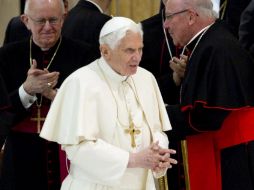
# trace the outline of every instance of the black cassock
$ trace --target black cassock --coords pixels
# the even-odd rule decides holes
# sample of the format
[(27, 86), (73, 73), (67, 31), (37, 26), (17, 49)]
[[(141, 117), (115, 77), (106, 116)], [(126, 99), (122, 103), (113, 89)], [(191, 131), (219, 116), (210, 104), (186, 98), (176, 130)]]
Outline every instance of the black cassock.
[[(60, 189), (60, 171), (58, 150), (58, 145), (47, 141), (39, 137), (36, 128), (38, 123), (31, 118), (37, 118), (37, 108), (36, 101), (30, 108), (25, 109), (22, 104), (19, 97), (18, 89), (26, 79), (30, 64), (29, 57), (30, 47), (29, 38), (26, 40), (6, 45), (0, 49), (0, 69), (12, 103), (12, 112), (15, 113), (15, 123), (7, 138), (4, 151), (3, 169), (1, 179), (1, 185), (0, 189), (16, 190), (29, 189), (43, 190), (56, 189)], [(75, 42), (69, 39), (63, 37), (57, 53), (56, 50), (59, 42), (49, 50), (44, 52), (32, 42), (32, 58), (36, 60), (39, 68), (45, 68), (52, 58), (53, 54), (56, 52), (56, 54), (48, 70), (60, 72), (58, 83), (56, 87), (59, 88), (64, 79), (74, 71), (79, 68), (89, 63), (99, 56), (95, 52), (90, 46)], [(51, 102), (45, 98), (42, 99), (41, 114), (42, 118), (46, 116)], [(37, 95), (38, 101), (40, 101), (40, 95)], [(44, 124), (42, 120), (41, 125)]]
[[(253, 162), (254, 154), (253, 150), (254, 130), (253, 118), (249, 117), (243, 122), (242, 112), (250, 113), (253, 117), (254, 95), (254, 90), (253, 86), (254, 76), (254, 63), (247, 52), (240, 47), (239, 43), (220, 21), (218, 21), (209, 28), (198, 43), (197, 42), (200, 36), (186, 47), (191, 51), (190, 58), (187, 64), (185, 76), (182, 83), (181, 98), (181, 104), (167, 107), (173, 130), (169, 132), (170, 138), (177, 138), (181, 139), (186, 138), (192, 140), (197, 137), (204, 135), (222, 134), (221, 132), (229, 122), (233, 125), (229, 126), (228, 134), (224, 134), (225, 140), (220, 138), (220, 144), (230, 142), (233, 138), (229, 137), (231, 132), (235, 130), (235, 126), (239, 127), (239, 132), (243, 137), (234, 139), (236, 143), (229, 144), (225, 147), (221, 148), (219, 154), (221, 158), (218, 163), (221, 165), (220, 175), (222, 176), (222, 190), (237, 190), (241, 189), (250, 190), (254, 190), (254, 184), (253, 174), (254, 169)], [(198, 152), (196, 156), (201, 159), (205, 159), (204, 152)], [(210, 165), (207, 159), (206, 166), (199, 171), (205, 171)], [(198, 141), (199, 145), (205, 144), (205, 141)], [(236, 115), (240, 118), (232, 118), (232, 115)], [(195, 170), (199, 168), (201, 164), (197, 164)], [(211, 173), (206, 176), (212, 178)], [(199, 184), (203, 183), (200, 178)], [(234, 124), (233, 119), (237, 119)], [(248, 130), (243, 131), (248, 126)], [(190, 181), (191, 185), (195, 182)], [(203, 147), (204, 150), (209, 147)], [(248, 123), (245, 125), (240, 123)]]

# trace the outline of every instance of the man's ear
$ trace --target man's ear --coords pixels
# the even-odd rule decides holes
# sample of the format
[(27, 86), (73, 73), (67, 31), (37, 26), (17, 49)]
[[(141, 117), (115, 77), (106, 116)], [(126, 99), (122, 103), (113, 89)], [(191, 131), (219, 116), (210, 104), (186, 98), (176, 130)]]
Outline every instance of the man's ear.
[(110, 59), (111, 51), (109, 50), (111, 50), (109, 46), (105, 44), (101, 44), (103, 45), (100, 45), (100, 50), (101, 54), (104, 58), (105, 60), (109, 60)]
[(30, 30), (30, 28), (28, 22), (28, 16), (24, 14), (23, 13), (20, 17), (21, 21), (24, 23), (28, 30)]
[(69, 10), (69, 4), (68, 0), (67, 0), (65, 1), (64, 2), (65, 14), (67, 14)]
[(196, 12), (192, 11), (190, 11), (189, 17), (189, 21), (190, 25), (191, 25), (196, 22), (197, 17), (198, 19), (198, 14)]
[(62, 18), (61, 21), (61, 28), (63, 26), (65, 18), (66, 18), (67, 14), (68, 13), (64, 13)]
[(65, 19), (68, 14), (69, 13), (64, 13), (63, 16), (63, 20), (65, 20)]

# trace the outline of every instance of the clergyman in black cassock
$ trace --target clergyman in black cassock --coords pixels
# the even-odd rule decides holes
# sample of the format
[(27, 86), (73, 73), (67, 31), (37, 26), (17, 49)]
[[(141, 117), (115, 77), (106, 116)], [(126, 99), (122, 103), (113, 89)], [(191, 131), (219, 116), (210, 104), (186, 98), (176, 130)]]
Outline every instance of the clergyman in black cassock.
[[(253, 81), (254, 64), (247, 53), (243, 51), (234, 37), (229, 34), (219, 23), (215, 23), (206, 33), (187, 64), (186, 72), (182, 86), (181, 99), (182, 101), (180, 105), (167, 107), (173, 129), (169, 136), (172, 138), (179, 137), (183, 139), (187, 136), (208, 131), (214, 131), (222, 128), (223, 122), (233, 110), (240, 110), (250, 106), (254, 106), (254, 92), (250, 82)], [(254, 156), (252, 149), (253, 145), (253, 139), (249, 140), (251, 141), (240, 143), (234, 146), (228, 146), (221, 150), (222, 183), (223, 189), (237, 190), (244, 186), (246, 190), (253, 189), (252, 178), (254, 169), (251, 163)], [(202, 152), (198, 153), (202, 156)], [(233, 168), (237, 165), (237, 169)], [(246, 176), (241, 178), (238, 176)], [(221, 35), (223, 32), (223, 38)]]
[[(177, 105), (169, 105), (167, 108), (169, 116), (173, 129), (169, 134), (170, 138), (188, 139), (187, 140), (190, 183), (191, 189), (199, 190), (204, 189), (210, 189), (237, 190), (242, 189), (249, 190), (253, 190), (253, 174), (254, 168), (253, 163), (254, 153), (253, 149), (254, 131), (254, 124), (253, 120), (254, 110), (254, 90), (252, 83), (254, 75), (254, 62), (246, 51), (242, 48), (237, 40), (220, 21), (212, 22), (215, 19), (208, 19), (198, 11), (198, 15), (186, 11), (186, 15), (182, 14), (166, 20), (165, 25), (170, 32), (174, 21), (189, 18), (185, 16), (191, 14), (193, 21), (197, 22), (193, 26), (186, 23), (182, 23), (189, 30), (195, 30), (195, 26), (200, 26), (199, 17), (202, 17), (208, 24), (204, 26), (203, 30), (196, 31), (193, 35), (200, 33), (190, 42), (184, 42), (191, 53), (188, 61), (184, 78), (182, 82), (180, 95), (181, 103)], [(170, 0), (167, 4), (168, 15), (175, 10), (169, 8), (175, 0)], [(177, 32), (179, 33), (185, 29), (182, 25), (182, 30)], [(193, 36), (189, 36), (190, 41)], [(175, 39), (175, 43), (180, 42)]]
[(32, 189), (41, 190), (52, 190), (60, 189), (61, 177), (60, 175), (64, 168), (59, 166), (65, 166), (65, 160), (61, 163), (61, 158), (59, 146), (55, 143), (49, 142), (39, 137), (39, 133), (49, 109), (51, 102), (56, 94), (59, 87), (65, 78), (77, 69), (89, 63), (99, 56), (91, 46), (71, 40), (61, 36), (61, 29), (63, 21), (64, 13), (62, 1), (58, 0), (31, 0), (25, 2), (29, 4), (22, 18), (27, 27), (31, 30), (33, 36), (22, 41), (11, 43), (0, 48), (0, 71), (6, 86), (11, 103), (11, 112), (15, 114), (14, 123), (10, 132), (7, 137), (4, 150), (3, 164), (0, 189), (7, 190)]
[[(0, 65), (5, 83), (12, 102), (12, 108), (17, 114), (16, 122), (11, 132), (8, 136), (6, 141), (4, 155), (4, 164), (2, 180), (4, 186), (15, 187), (14, 189), (24, 187), (28, 187), (28, 184), (42, 190), (48, 189), (47, 182), (50, 178), (58, 176), (60, 174), (49, 174), (47, 170), (49, 166), (47, 165), (48, 153), (48, 147), (52, 145), (54, 151), (55, 161), (59, 160), (57, 153), (58, 148), (57, 144), (47, 142), (39, 137), (36, 131), (37, 121), (31, 121), (31, 118), (36, 118), (36, 105), (33, 105), (30, 109), (25, 109), (20, 101), (18, 90), (25, 79), (30, 66), (29, 61), (29, 40), (23, 41), (4, 46), (0, 50)], [(59, 88), (62, 82), (67, 76), (80, 67), (89, 63), (96, 56), (92, 56), (94, 53), (90, 46), (86, 46), (65, 38), (63, 38), (58, 51), (51, 65), (48, 69), (50, 71), (56, 71), (60, 72), (58, 83), (56, 87)], [(33, 43), (32, 46), (32, 51), (33, 59), (36, 59), (39, 68), (43, 68), (43, 60), (51, 59), (57, 47), (56, 47), (59, 42), (47, 52), (41, 51), (40, 48)], [(43, 109), (41, 117), (45, 118), (47, 112), (50, 105), (50, 101), (46, 99), (43, 99), (42, 104), (42, 109)], [(59, 167), (59, 163), (53, 163), (54, 167)], [(59, 169), (53, 169), (57, 172)], [(32, 130), (27, 130), (28, 127)], [(41, 125), (44, 124), (42, 120)]]

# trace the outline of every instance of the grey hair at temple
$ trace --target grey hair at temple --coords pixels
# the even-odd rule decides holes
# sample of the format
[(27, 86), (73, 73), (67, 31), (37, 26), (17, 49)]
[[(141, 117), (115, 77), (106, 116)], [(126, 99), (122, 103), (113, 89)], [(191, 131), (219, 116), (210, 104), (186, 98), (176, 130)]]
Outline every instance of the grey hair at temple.
[(112, 49), (114, 49), (119, 43), (122, 38), (126, 36), (127, 32), (130, 31), (137, 33), (140, 33), (143, 39), (143, 32), (142, 27), (140, 24), (136, 23), (130, 19), (129, 18), (121, 17), (113, 17), (113, 18), (106, 22), (102, 29), (101, 29), (99, 41), (100, 45), (105, 44), (106, 44)]
[(199, 15), (207, 17), (218, 18), (219, 16), (213, 9), (213, 4), (211, 0), (182, 0), (185, 7), (188, 8), (190, 7), (194, 9)]

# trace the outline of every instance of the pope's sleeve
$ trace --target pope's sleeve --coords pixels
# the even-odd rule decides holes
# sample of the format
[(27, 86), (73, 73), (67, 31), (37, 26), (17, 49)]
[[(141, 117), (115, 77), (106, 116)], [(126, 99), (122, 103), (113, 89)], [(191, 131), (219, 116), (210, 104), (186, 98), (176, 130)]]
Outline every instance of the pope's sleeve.
[(99, 133), (99, 129), (98, 120), (96, 112), (99, 106), (97, 101), (96, 96), (91, 90), (92, 88), (90, 83), (85, 81), (88, 81), (94, 80), (93, 76), (88, 76), (92, 74), (84, 69), (68, 77), (64, 82), (60, 88), (51, 106), (43, 126), (40, 136), (50, 141), (56, 142), (60, 144), (78, 144), (84, 140), (96, 140)]
[(129, 153), (102, 140), (100, 139), (94, 141), (85, 141), (77, 145), (67, 146), (63, 146), (63, 148), (66, 152), (67, 156), (71, 163), (70, 174), (72, 177), (86, 180), (101, 184), (113, 186), (115, 185), (119, 185), (120, 180), (126, 170), (129, 158)]

